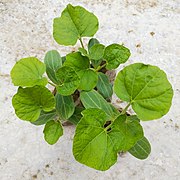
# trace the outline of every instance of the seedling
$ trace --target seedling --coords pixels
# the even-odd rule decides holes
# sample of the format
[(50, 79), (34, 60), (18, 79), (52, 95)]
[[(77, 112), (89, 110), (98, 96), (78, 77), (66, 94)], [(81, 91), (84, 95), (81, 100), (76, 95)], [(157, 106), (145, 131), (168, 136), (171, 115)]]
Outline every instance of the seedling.
[[(173, 91), (165, 73), (157, 67), (148, 64), (138, 63), (129, 65), (119, 72), (113, 84), (110, 82), (106, 72), (115, 69), (127, 61), (130, 56), (130, 50), (125, 46), (118, 44), (113, 44), (106, 46), (102, 44), (95, 38), (90, 38), (87, 48), (83, 43), (82, 37), (92, 37), (98, 31), (98, 20), (95, 15), (89, 12), (82, 7), (78, 6), (73, 6), (69, 4), (64, 10), (60, 17), (54, 19), (53, 30), (53, 37), (58, 44), (67, 46), (76, 44), (79, 39), (81, 46), (77, 52), (70, 53), (63, 57), (55, 50), (48, 51), (44, 59), (44, 63), (35, 57), (24, 58), (18, 61), (14, 66), (11, 72), (12, 81), (15, 86), (19, 86), (17, 93), (13, 97), (12, 102), (16, 115), (21, 119), (30, 122), (35, 125), (45, 125), (43, 133), (46, 141), (51, 145), (56, 143), (63, 134), (63, 129), (62, 125), (64, 121), (68, 121), (76, 125), (76, 130), (73, 142), (73, 155), (77, 161), (95, 169), (104, 171), (110, 168), (117, 160), (117, 154), (120, 152), (128, 152), (137, 158), (142, 159), (147, 158), (150, 153), (151, 149), (150, 143), (144, 135), (143, 129), (140, 122), (152, 120), (160, 118), (168, 112), (171, 105), (173, 95)], [(114, 92), (120, 100), (127, 102), (127, 106), (121, 112), (109, 102), (113, 93)], [(130, 106), (134, 110), (135, 114), (130, 115), (126, 112)], [(53, 93), (46, 87), (48, 83), (54, 87)], [(47, 77), (43, 76), (46, 71)]]

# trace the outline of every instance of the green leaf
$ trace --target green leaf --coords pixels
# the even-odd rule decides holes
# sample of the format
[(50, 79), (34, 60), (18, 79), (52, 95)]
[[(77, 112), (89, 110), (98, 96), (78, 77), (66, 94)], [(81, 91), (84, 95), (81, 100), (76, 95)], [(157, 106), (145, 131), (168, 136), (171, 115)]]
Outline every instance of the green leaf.
[(103, 73), (99, 72), (98, 74), (98, 78), (97, 89), (100, 94), (105, 98), (111, 98), (112, 94), (113, 94), (113, 90), (112, 85), (110, 82), (108, 76)]
[(13, 96), (12, 103), (16, 114), (20, 119), (33, 122), (34, 121), (35, 121), (39, 118), (41, 111), (42, 110), (46, 112), (52, 111), (54, 109), (55, 105), (55, 100), (53, 95), (46, 87), (40, 86), (35, 86), (33, 87), (24, 88), (20, 87), (18, 88), (18, 92)]
[(166, 74), (156, 66), (146, 65), (141, 63), (137, 63), (128, 66), (118, 73), (114, 86), (114, 90), (116, 94), (120, 99), (131, 103), (133, 109), (137, 114), (139, 119), (144, 120), (151, 120), (159, 118), (166, 114), (169, 110), (171, 103), (173, 95), (173, 91), (171, 85), (168, 80)]
[(40, 85), (45, 86), (47, 83), (48, 82), (46, 78), (41, 76), (45, 73), (46, 69), (45, 64), (44, 64), (36, 58), (34, 57), (30, 57), (28, 58), (24, 58), (18, 61), (14, 66), (11, 71), (11, 77), (12, 81), (15, 86), (30, 87), (37, 85)]
[(79, 6), (73, 6), (70, 4), (68, 4), (66, 8), (64, 10), (61, 15), (61, 17), (57, 18), (54, 19), (53, 30), (53, 34), (55, 41), (61, 45), (75, 45), (78, 39), (79, 39), (82, 37), (91, 37), (97, 32), (98, 28), (98, 21), (97, 17), (93, 14), (84, 9), (83, 7)]
[(104, 54), (105, 46), (101, 44), (96, 44), (94, 45), (90, 48), (89, 53), (90, 59), (97, 60), (101, 60), (102, 59)]
[(48, 144), (52, 145), (56, 143), (58, 140), (63, 134), (63, 129), (61, 123), (58, 121), (50, 120), (52, 121), (47, 122), (44, 129), (43, 134), (44, 132), (44, 138)]
[(82, 56), (85, 56), (89, 58), (89, 56), (87, 50), (83, 48), (78, 48), (78, 49)]
[(109, 118), (116, 117), (120, 114), (119, 113), (118, 110), (104, 99), (97, 91), (93, 90), (92, 90), (88, 92), (82, 91), (80, 94), (80, 98), (82, 103), (86, 109), (91, 108), (98, 108), (103, 110), (107, 114)]
[(73, 143), (73, 152), (75, 159), (81, 163), (93, 168), (104, 171), (110, 168), (117, 160), (117, 153), (120, 151), (125, 151), (133, 147), (136, 142), (143, 137), (143, 131), (141, 126), (138, 120), (131, 120), (131, 117), (127, 117), (126, 115), (121, 115), (112, 121), (110, 125), (106, 126), (105, 125), (109, 120), (108, 116), (100, 109), (88, 109), (83, 112), (83, 117), (78, 124), (76, 130)]
[(74, 68), (75, 71), (78, 72), (82, 70), (88, 69), (90, 65), (89, 63), (89, 59), (86, 57), (82, 56), (80, 52), (74, 52), (76, 53), (71, 53), (66, 56), (66, 60), (64, 64), (64, 66), (68, 66), (69, 67)]
[(66, 120), (73, 115), (75, 108), (75, 106), (72, 96), (63, 96), (59, 94), (56, 94), (56, 109), (61, 119)]
[(62, 60), (60, 54), (57, 52), (59, 51), (53, 50), (49, 51), (48, 51), (45, 56), (44, 62), (46, 65), (46, 72), (50, 80), (56, 84), (58, 82), (56, 76), (56, 72), (62, 65)]
[(57, 89), (58, 93), (64, 96), (67, 96), (73, 94), (78, 87), (79, 87), (80, 81), (79, 77), (76, 72), (75, 72), (73, 68), (66, 66), (62, 66), (64, 67), (59, 68), (56, 73), (57, 81), (58, 79), (58, 84)]
[(95, 71), (91, 69), (87, 69), (87, 70), (80, 71), (78, 74), (80, 78), (80, 85), (78, 89), (88, 91), (92, 90), (96, 85), (98, 80), (98, 76), (96, 71), (95, 73)]
[(149, 155), (151, 151), (151, 146), (148, 140), (146, 140), (148, 139), (144, 137), (138, 141), (137, 142), (132, 148), (128, 150), (129, 153), (135, 157), (139, 159), (146, 159)]
[(47, 112), (41, 111), (41, 113), (39, 117), (36, 121), (32, 122), (31, 123), (35, 125), (41, 125), (45, 124), (49, 121), (55, 118), (56, 118), (57, 114), (56, 115), (56, 110), (54, 109), (53, 111)]
[[(96, 38), (92, 38), (89, 40), (88, 47), (88, 51), (90, 51), (91, 47), (97, 44), (99, 44), (99, 42)], [(103, 59), (97, 60), (92, 60), (91, 58), (91, 62), (94, 68), (96, 68), (101, 64), (102, 60)]]
[(82, 118), (82, 114), (80, 113), (85, 109), (82, 107), (78, 107), (78, 105), (75, 109), (74, 114), (67, 120), (69, 121), (76, 125), (77, 125), (81, 118)]
[(95, 38), (91, 38), (88, 43), (88, 51), (90, 51), (91, 47), (95, 45), (95, 44), (99, 44), (99, 41)]
[(107, 63), (106, 67), (108, 70), (115, 69), (121, 64), (126, 62), (130, 56), (130, 50), (122, 45), (117, 44), (113, 44), (108, 46), (105, 48), (104, 56), (104, 60), (105, 59)]

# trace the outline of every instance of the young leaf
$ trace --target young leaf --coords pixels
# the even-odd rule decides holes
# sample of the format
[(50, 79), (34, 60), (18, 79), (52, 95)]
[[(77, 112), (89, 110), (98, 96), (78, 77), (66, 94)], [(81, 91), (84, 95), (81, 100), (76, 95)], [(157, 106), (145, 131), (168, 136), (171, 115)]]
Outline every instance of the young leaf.
[(113, 92), (112, 84), (110, 82), (107, 76), (108, 75), (106, 75), (103, 73), (99, 72), (98, 74), (98, 78), (97, 89), (100, 94), (105, 98), (110, 98), (112, 96)]
[(82, 56), (85, 56), (89, 58), (89, 57), (88, 53), (86, 49), (80, 47), (79, 49), (78, 47), (78, 49)]
[(47, 122), (43, 131), (44, 135), (44, 138), (48, 144), (52, 145), (56, 143), (58, 140), (63, 134), (63, 129), (61, 124), (58, 120), (57, 122), (53, 120), (52, 120), (48, 122)]
[(82, 114), (80, 113), (85, 109), (82, 107), (78, 107), (78, 105), (75, 109), (74, 114), (67, 120), (69, 121), (76, 125), (77, 125), (81, 118), (82, 118)]
[[(88, 47), (88, 51), (90, 51), (91, 47), (97, 44), (99, 44), (99, 42), (96, 38), (92, 38), (89, 40)], [(102, 60), (103, 59), (97, 60), (92, 60), (91, 58), (91, 62), (94, 68), (96, 68), (101, 64)]]
[(98, 21), (97, 17), (93, 14), (84, 9), (83, 7), (79, 6), (73, 6), (70, 4), (68, 4), (66, 8), (64, 10), (61, 15), (61, 17), (57, 18), (54, 19), (53, 30), (53, 34), (55, 41), (61, 45), (75, 45), (78, 39), (82, 37), (91, 37), (97, 32), (98, 28)]
[(129, 153), (135, 157), (139, 159), (143, 159), (142, 160), (147, 158), (149, 155), (151, 151), (151, 146), (148, 140), (146, 140), (148, 139), (144, 137), (138, 141), (137, 142), (132, 148), (128, 150)]
[(95, 60), (101, 60), (102, 59), (104, 54), (105, 46), (101, 44), (96, 44), (94, 45), (90, 48), (89, 53), (90, 59)]
[(33, 86), (35, 87), (31, 87), (25, 88), (19, 87), (18, 92), (13, 96), (12, 103), (16, 114), (20, 119), (33, 122), (34, 121), (35, 121), (39, 118), (41, 111), (42, 110), (46, 112), (52, 111), (54, 109), (55, 105), (55, 100), (53, 95), (46, 87), (40, 86)]
[(80, 81), (79, 77), (76, 72), (75, 72), (73, 68), (66, 66), (62, 66), (64, 67), (59, 68), (56, 73), (57, 81), (58, 79), (58, 84), (57, 89), (58, 93), (64, 96), (67, 96), (73, 94), (74, 92), (78, 87), (80, 83)]
[(37, 85), (40, 85), (45, 86), (47, 83), (48, 82), (46, 78), (41, 76), (45, 73), (46, 69), (45, 64), (44, 64), (36, 58), (34, 57), (30, 57), (28, 58), (24, 58), (18, 61), (14, 66), (11, 71), (11, 77), (12, 81), (15, 86), (30, 87)]
[(128, 66), (118, 73), (114, 86), (114, 90), (116, 94), (120, 99), (131, 103), (133, 110), (136, 112), (139, 119), (144, 120), (151, 120), (159, 118), (166, 114), (169, 110), (171, 103), (173, 95), (173, 91), (171, 85), (167, 79), (167, 77), (165, 73), (161, 70), (158, 67), (149, 65), (145, 65), (141, 63), (137, 63)]
[(88, 43), (88, 51), (90, 51), (91, 47), (95, 45), (95, 44), (99, 44), (99, 41), (95, 38), (91, 38)]
[(93, 90), (92, 90), (88, 92), (82, 91), (80, 94), (80, 98), (82, 103), (86, 109), (91, 108), (98, 108), (103, 110), (107, 114), (109, 118), (116, 117), (120, 114), (119, 113), (117, 109), (106, 101), (97, 91)]
[(96, 72), (91, 69), (87, 69), (87, 70), (80, 71), (78, 74), (80, 78), (80, 85), (78, 89), (88, 91), (92, 90), (96, 85), (98, 80), (98, 77), (97, 72)]
[(55, 74), (58, 69), (62, 66), (62, 60), (60, 54), (57, 52), (59, 51), (53, 50), (49, 51), (48, 51), (45, 56), (44, 62), (46, 65), (46, 72), (50, 80), (56, 84), (57, 84), (58, 80), (57, 82), (56, 74)]
[(31, 123), (35, 125), (41, 125), (45, 124), (49, 121), (53, 119), (57, 116), (55, 108), (53, 111), (47, 112), (41, 111), (41, 113), (39, 117), (36, 121), (32, 122)]
[(73, 142), (73, 152), (75, 159), (81, 163), (93, 168), (104, 171), (110, 168), (117, 160), (117, 153), (120, 151), (125, 151), (133, 147), (136, 142), (143, 137), (143, 131), (141, 126), (138, 120), (131, 120), (131, 117), (127, 117), (126, 115), (121, 115), (112, 121), (111, 124), (105, 127), (106, 122), (109, 120), (108, 116), (102, 110), (98, 109), (87, 109), (83, 111), (83, 117), (80, 121), (77, 126), (76, 131)]
[(56, 94), (56, 109), (61, 119), (66, 120), (70, 117), (71, 117), (74, 112), (75, 108), (75, 106), (72, 96), (63, 96), (59, 94)]
[(76, 53), (71, 53), (66, 56), (66, 60), (64, 64), (64, 66), (68, 66), (74, 68), (75, 71), (77, 72), (83, 70), (88, 69), (90, 65), (89, 63), (89, 59), (86, 57), (82, 56), (80, 52), (74, 52)]
[(115, 69), (121, 64), (126, 62), (130, 56), (130, 50), (122, 45), (117, 44), (113, 44), (108, 46), (105, 48), (104, 56), (104, 60), (105, 59), (107, 63), (106, 67), (108, 70)]

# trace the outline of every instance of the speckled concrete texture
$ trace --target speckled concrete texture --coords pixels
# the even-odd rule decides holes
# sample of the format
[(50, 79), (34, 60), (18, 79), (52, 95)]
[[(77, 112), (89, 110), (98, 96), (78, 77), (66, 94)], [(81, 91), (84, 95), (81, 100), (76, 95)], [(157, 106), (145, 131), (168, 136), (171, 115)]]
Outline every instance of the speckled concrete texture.
[[(180, 51), (179, 42), (180, 34), (180, 9), (178, 0), (75, 0), (70, 1), (64, 0), (41, 0), (37, 1), (29, 0), (0, 0), (0, 96), (0, 180), (96, 180), (180, 180), (180, 132), (179, 128), (180, 124)], [(168, 114), (159, 120), (155, 121), (142, 123), (145, 129), (145, 133), (152, 145), (152, 152), (150, 156), (147, 160), (141, 161), (136, 159), (127, 153), (118, 158), (118, 162), (109, 170), (105, 172), (100, 172), (87, 167), (76, 162), (72, 154), (72, 141), (75, 127), (71, 126), (64, 127), (64, 135), (55, 146), (48, 145), (43, 138), (43, 127), (36, 127), (26, 122), (19, 120), (15, 115), (11, 103), (11, 99), (17, 88), (12, 86), (9, 74), (12, 67), (17, 60), (23, 57), (32, 56), (36, 56), (43, 61), (45, 52), (52, 49), (57, 49), (63, 55), (77, 48), (78, 44), (74, 47), (63, 47), (56, 44), (52, 37), (52, 21), (54, 17), (59, 16), (61, 11), (69, 3), (81, 5), (95, 13), (100, 22), (100, 28), (96, 36), (103, 43), (107, 45), (111, 43), (124, 43), (131, 51), (132, 55), (129, 62), (121, 66), (118, 70), (131, 63), (138, 62), (142, 62), (157, 65), (166, 72), (174, 90), (174, 96), (172, 108)], [(121, 104), (114, 95), (113, 102), (120, 106)]]

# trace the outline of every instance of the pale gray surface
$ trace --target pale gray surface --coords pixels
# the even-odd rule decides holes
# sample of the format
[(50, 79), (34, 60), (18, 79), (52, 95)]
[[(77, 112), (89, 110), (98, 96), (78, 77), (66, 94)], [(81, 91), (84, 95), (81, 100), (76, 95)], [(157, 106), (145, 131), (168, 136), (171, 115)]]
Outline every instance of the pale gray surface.
[[(178, 0), (90, 0), (72, 0), (74, 1), (60, 0), (0, 0), (0, 91), (0, 178), (2, 180), (27, 180), (31, 179), (46, 180), (114, 180), (112, 179), (121, 180), (176, 180), (180, 179), (180, 132), (179, 128), (180, 124), (180, 59), (178, 59), (179, 53), (179, 35), (180, 30)], [(71, 51), (72, 47), (65, 48), (57, 45), (52, 38), (52, 19), (60, 14), (61, 11), (69, 2), (82, 5), (93, 12), (98, 16), (100, 23), (100, 28), (96, 37), (100, 39), (106, 45), (114, 42), (123, 43), (131, 49), (132, 55), (129, 62), (124, 65), (135, 62), (142, 62), (157, 65), (166, 72), (174, 88), (174, 94), (173, 105), (169, 113), (159, 121), (147, 122), (142, 123), (145, 128), (145, 133), (152, 145), (152, 152), (150, 156), (147, 160), (143, 161), (138, 160), (128, 154), (126, 154), (118, 159), (118, 163), (109, 170), (105, 172), (99, 172), (82, 165), (75, 161), (71, 152), (74, 127), (65, 127), (64, 135), (55, 146), (47, 145), (43, 138), (43, 127), (36, 127), (26, 122), (21, 121), (15, 116), (14, 111), (11, 105), (11, 99), (16, 90), (12, 85), (9, 75), (11, 68), (18, 59), (29, 56), (36, 56), (42, 60), (46, 51), (57, 48), (62, 55)], [(149, 33), (155, 32), (153, 36)], [(116, 96), (113, 101), (116, 102)]]

